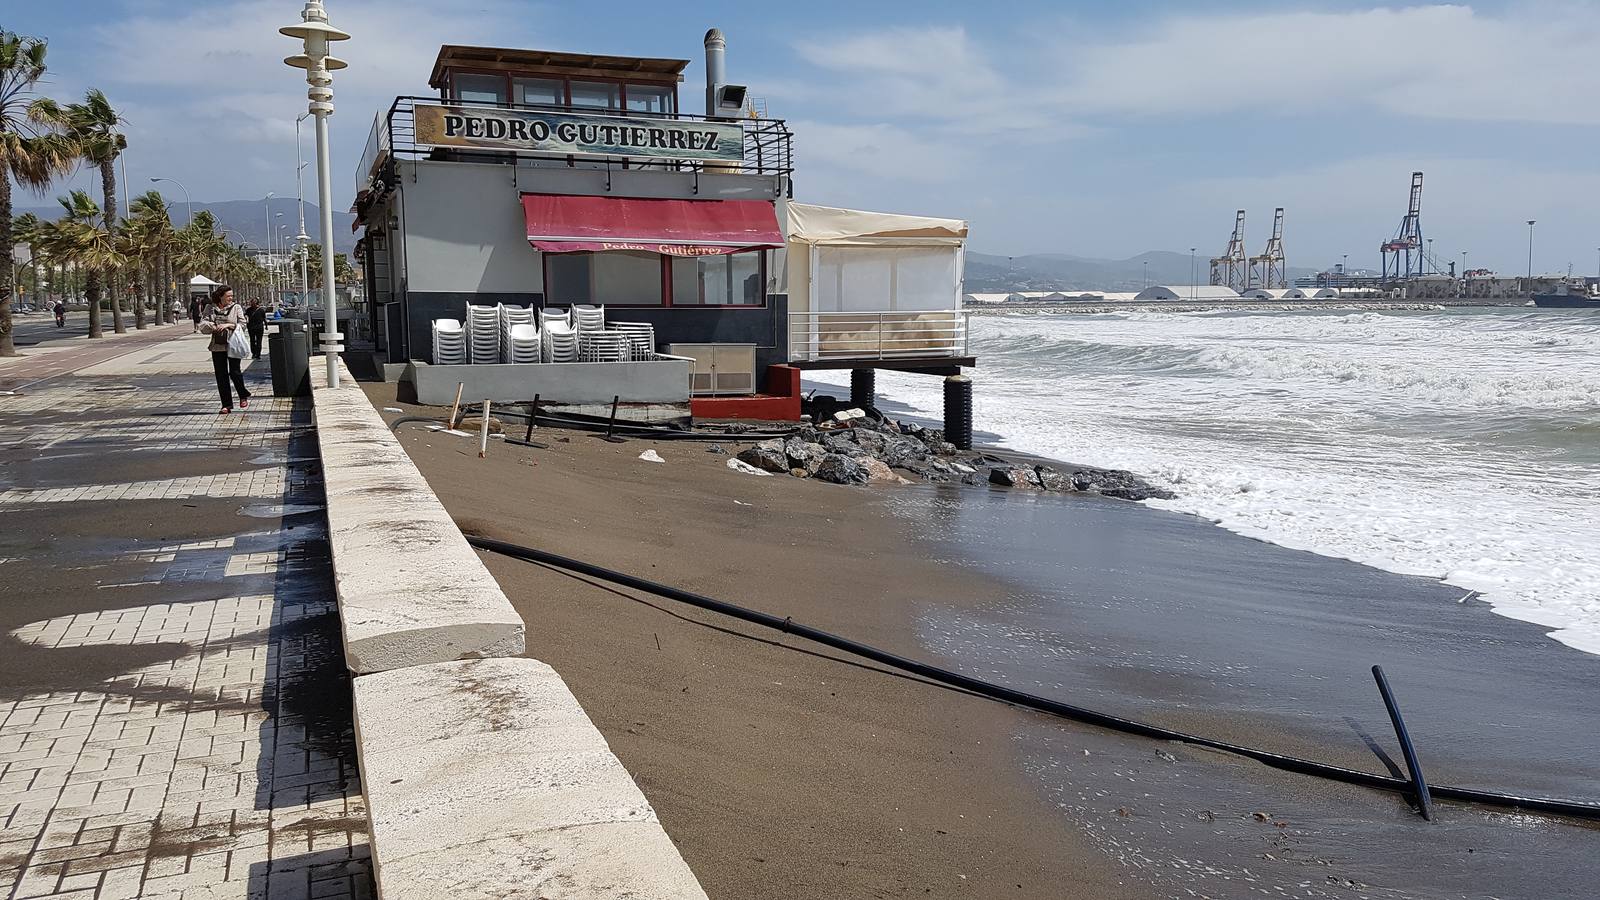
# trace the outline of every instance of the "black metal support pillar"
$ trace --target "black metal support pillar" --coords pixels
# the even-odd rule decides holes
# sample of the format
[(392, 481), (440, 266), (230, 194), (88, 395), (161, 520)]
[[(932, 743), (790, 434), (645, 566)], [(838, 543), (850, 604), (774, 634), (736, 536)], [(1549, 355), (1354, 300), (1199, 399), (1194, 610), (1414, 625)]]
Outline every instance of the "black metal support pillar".
[(851, 383), (850, 402), (852, 407), (863, 408), (875, 405), (875, 369), (851, 369)]
[(944, 428), (946, 440), (960, 449), (967, 450), (972, 447), (972, 381), (963, 375), (954, 375), (946, 378), (944, 384)]

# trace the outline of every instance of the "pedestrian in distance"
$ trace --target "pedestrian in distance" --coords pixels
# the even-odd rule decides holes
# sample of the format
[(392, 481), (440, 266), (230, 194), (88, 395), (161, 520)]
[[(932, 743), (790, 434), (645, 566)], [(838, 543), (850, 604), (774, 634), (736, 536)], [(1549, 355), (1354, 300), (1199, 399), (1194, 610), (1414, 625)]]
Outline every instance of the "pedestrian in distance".
[(53, 309), (57, 329), (65, 327), (65, 315), (66, 305), (64, 300), (55, 302)]
[(200, 330), (210, 336), (209, 347), (221, 403), (220, 415), (232, 413), (233, 397), (229, 387), (236, 388), (241, 408), (247, 408), (250, 395), (244, 384), (240, 367), (240, 355), (236, 356), (230, 349), (230, 340), (245, 321), (244, 310), (234, 301), (233, 290), (225, 285), (219, 285), (212, 290), (210, 302), (201, 313)]
[(252, 358), (257, 360), (261, 358), (261, 346), (266, 325), (267, 311), (258, 298), (251, 298), (245, 311), (246, 323)]
[(189, 307), (189, 312), (193, 325), (193, 333), (199, 333), (203, 308), (200, 297), (191, 295)]

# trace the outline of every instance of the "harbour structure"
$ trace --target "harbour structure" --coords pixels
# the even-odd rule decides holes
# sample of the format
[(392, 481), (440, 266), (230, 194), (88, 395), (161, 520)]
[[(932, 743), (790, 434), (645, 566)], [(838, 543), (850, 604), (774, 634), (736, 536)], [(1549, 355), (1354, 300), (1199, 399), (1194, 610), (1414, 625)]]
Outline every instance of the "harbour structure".
[(1382, 279), (1387, 282), (1404, 281), (1425, 274), (1425, 257), (1420, 216), (1423, 181), (1423, 171), (1413, 171), (1411, 181), (1408, 208), (1395, 234), (1380, 245)]
[(1246, 288), (1287, 289), (1286, 257), (1283, 243), (1284, 209), (1280, 207), (1275, 209), (1271, 236), (1262, 254), (1249, 260)]
[(1249, 289), (1249, 265), (1244, 246), (1244, 232), (1245, 210), (1239, 208), (1236, 212), (1235, 225), (1226, 250), (1223, 255), (1210, 260), (1210, 285), (1226, 287), (1238, 292)]
[(874, 370), (887, 368), (955, 378), (953, 417), (970, 421), (966, 321), (961, 306), (966, 222), (814, 207), (794, 202), (792, 135), (784, 120), (768, 118), (725, 73), (726, 38), (714, 28), (705, 35), (705, 112), (688, 113), (678, 90), (689, 60), (455, 45), (441, 46), (429, 80), (436, 96), (399, 96), (378, 113), (356, 175), (356, 225), (376, 356), (387, 376), (409, 381), (425, 404), (462, 384), (465, 397), (598, 407), (618, 398), (646, 416), (798, 419), (800, 368), (852, 369), (853, 398), (870, 402)]
[(1211, 302), (1241, 299), (1241, 293), (1225, 285), (1153, 285), (1135, 294), (1132, 300), (1137, 301), (1204, 301)]

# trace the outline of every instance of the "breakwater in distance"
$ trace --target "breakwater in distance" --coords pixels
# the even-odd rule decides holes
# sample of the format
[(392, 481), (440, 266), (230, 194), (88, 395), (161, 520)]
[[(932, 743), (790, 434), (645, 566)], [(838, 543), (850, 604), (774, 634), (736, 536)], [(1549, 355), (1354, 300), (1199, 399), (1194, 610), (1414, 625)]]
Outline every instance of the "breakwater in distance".
[(1312, 301), (1237, 300), (1195, 301), (1123, 301), (1102, 303), (1075, 301), (965, 305), (964, 311), (980, 315), (1000, 315), (1018, 313), (1062, 313), (1107, 314), (1131, 310), (1179, 313), (1188, 312), (1237, 311), (1290, 312), (1363, 311), (1425, 311), (1455, 308), (1491, 308), (1530, 307), (1531, 301), (1524, 298), (1493, 300), (1454, 298), (1441, 300), (1383, 300), (1379, 299)]

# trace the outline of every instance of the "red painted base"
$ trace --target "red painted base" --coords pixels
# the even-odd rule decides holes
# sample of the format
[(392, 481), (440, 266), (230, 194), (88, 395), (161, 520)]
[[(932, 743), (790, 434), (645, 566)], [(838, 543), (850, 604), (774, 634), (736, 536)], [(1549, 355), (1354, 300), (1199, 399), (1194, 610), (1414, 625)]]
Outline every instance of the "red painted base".
[(691, 399), (691, 413), (694, 419), (741, 419), (771, 421), (799, 421), (801, 413), (801, 371), (786, 365), (770, 365), (767, 370), (766, 387), (770, 393), (735, 397), (699, 397)]
[(800, 417), (800, 398), (765, 395), (730, 397), (699, 397), (691, 399), (691, 413), (694, 419), (728, 419), (778, 421), (798, 421)]

